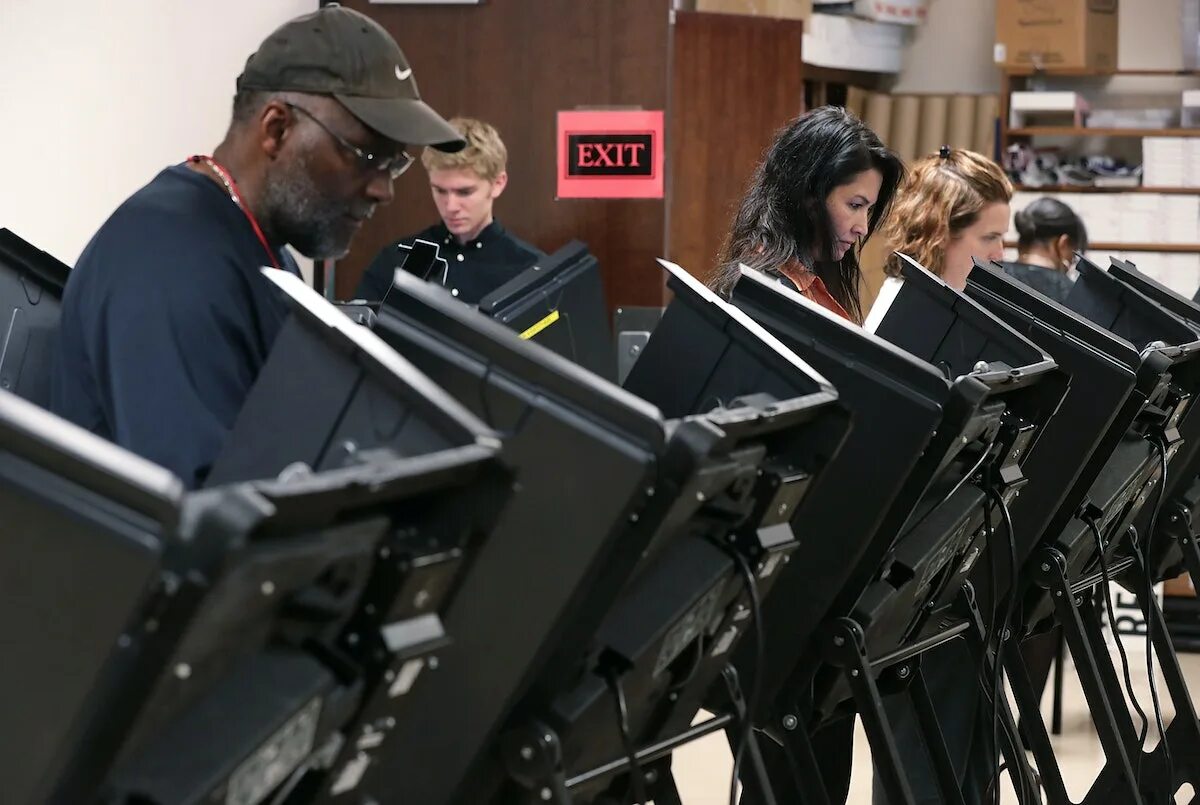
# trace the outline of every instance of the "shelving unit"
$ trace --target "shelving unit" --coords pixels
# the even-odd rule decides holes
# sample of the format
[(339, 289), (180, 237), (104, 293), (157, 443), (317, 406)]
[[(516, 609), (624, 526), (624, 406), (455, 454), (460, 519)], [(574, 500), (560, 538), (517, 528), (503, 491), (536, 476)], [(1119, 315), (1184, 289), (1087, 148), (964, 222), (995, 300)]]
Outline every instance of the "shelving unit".
[[(1172, 253), (1185, 254), (1200, 253), (1200, 244), (1135, 243), (1095, 242), (1091, 242), (1087, 245), (1089, 250), (1106, 251)], [(1016, 248), (1016, 242), (1006, 241), (1004, 245), (1008, 248)]]
[(1015, 190), (1022, 192), (1079, 193), (1114, 194), (1127, 193), (1149, 193), (1161, 195), (1200, 195), (1200, 187), (1157, 187), (1147, 186), (1125, 187), (1111, 187), (1063, 185), (1033, 186), (1019, 184), (1014, 186)]
[(1200, 129), (1192, 128), (1146, 128), (1140, 129), (1041, 126), (1008, 129), (1008, 134), (1012, 137), (1055, 136), (1071, 137), (1104, 136), (1138, 138), (1151, 136), (1168, 137), (1200, 137)]
[(1054, 68), (1050, 70), (1038, 69), (1031, 66), (1014, 66), (1006, 69), (1006, 76), (1011, 77), (1028, 77), (1040, 75), (1049, 75), (1065, 77), (1083, 77), (1110, 78), (1114, 76), (1171, 77), (1191, 77), (1200, 76), (1200, 70), (1156, 70), (1152, 69), (1116, 70), (1102, 70), (1090, 68)]
[[(1010, 97), (1016, 83), (1018, 89), (1026, 87), (1029, 79), (1043, 77), (1060, 79), (1062, 84), (1077, 78), (1077, 86), (1120, 77), (1175, 78), (1200, 79), (1200, 70), (1126, 70), (1106, 71), (1086, 69), (1058, 69), (1043, 71), (1026, 68), (1008, 68), (1002, 75), (999, 114), (998, 158), (1012, 142), (1044, 137), (1116, 137), (1120, 138), (1165, 137), (1200, 138), (1200, 128), (1141, 129), (1038, 126), (1010, 128)], [(1164, 607), (1173, 639), (1194, 651), (1200, 651), (1200, 631), (1195, 628), (1200, 601), (1191, 594), (1186, 580), (1182, 585), (1185, 594), (1167, 594), (1164, 598)], [(1200, 196), (1200, 187), (1158, 187), (1032, 186), (1016, 185), (1016, 191), (1033, 193), (1117, 195), (1130, 194), (1155, 194), (1165, 196)], [(1200, 255), (1200, 244), (1178, 244), (1092, 241), (1088, 251), (1103, 252), (1144, 252), (1150, 255)], [(1195, 288), (1175, 287), (1191, 297)], [(1169, 257), (1162, 260), (1190, 260), (1190, 257)], [(1016, 243), (1006, 241), (1005, 248), (1016, 248)], [(1136, 258), (1141, 268), (1141, 255)]]
[[(1056, 89), (1085, 89), (1118, 77), (1173, 78), (1197, 79), (1196, 85), (1200, 88), (1200, 70), (1102, 70), (1074, 68), (1038, 70), (1031, 67), (1010, 67), (1002, 73), (999, 117), (998, 158), (1002, 158), (1009, 145), (1018, 142), (1028, 143), (1041, 138), (1082, 138), (1101, 137), (1133, 139), (1151, 137), (1200, 138), (1200, 128), (1091, 128), (1084, 126), (1034, 126), (1010, 127), (1010, 101), (1013, 90), (1027, 89), (1034, 78), (1053, 81)], [(1154, 194), (1166, 196), (1200, 196), (1200, 187), (1105, 187), (1065, 185), (1059, 186), (1019, 186), (1015, 187), (1020, 192), (1059, 194)], [(1168, 254), (1200, 254), (1200, 243), (1174, 244), (1094, 241), (1089, 249), (1116, 251), (1141, 251)]]

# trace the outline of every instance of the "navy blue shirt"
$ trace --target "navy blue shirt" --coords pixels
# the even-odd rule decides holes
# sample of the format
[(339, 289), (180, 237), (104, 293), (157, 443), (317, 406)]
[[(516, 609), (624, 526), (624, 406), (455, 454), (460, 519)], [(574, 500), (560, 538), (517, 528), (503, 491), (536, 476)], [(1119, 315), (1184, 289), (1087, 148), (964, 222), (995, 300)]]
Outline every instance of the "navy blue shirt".
[[(69, 277), (64, 293), (59, 350), (52, 380), (51, 405), (53, 412), (177, 473), (189, 487), (199, 486), (213, 463), (267, 357), (288, 311), (274, 287), (259, 271), (271, 261), (244, 214), (219, 184), (181, 164), (167, 168), (122, 204), (92, 238)], [(299, 274), (293, 258), (282, 248), (275, 255), (281, 267)]]
[(1066, 273), (1040, 266), (1018, 262), (1006, 262), (1001, 262), (1001, 266), (1008, 275), (1033, 288), (1045, 296), (1058, 302), (1064, 304), (1074, 284)]
[(447, 277), (435, 276), (430, 280), (442, 283), (461, 301), (476, 305), (483, 297), (515, 277), (545, 256), (540, 250), (512, 235), (497, 221), (493, 220), (478, 236), (465, 244), (458, 241), (441, 222), (416, 234), (394, 242), (383, 249), (367, 268), (355, 293), (356, 298), (372, 301), (380, 301), (391, 286), (400, 251), (400, 244), (411, 246), (413, 240), (419, 239), (438, 244), (440, 256), (447, 260)]

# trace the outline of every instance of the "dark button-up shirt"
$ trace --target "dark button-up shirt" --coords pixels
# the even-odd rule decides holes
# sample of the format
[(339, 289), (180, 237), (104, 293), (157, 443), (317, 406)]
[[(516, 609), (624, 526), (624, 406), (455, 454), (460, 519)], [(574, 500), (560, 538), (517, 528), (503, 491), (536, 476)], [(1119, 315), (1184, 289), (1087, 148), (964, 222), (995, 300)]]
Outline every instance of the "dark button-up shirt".
[(356, 298), (374, 302), (381, 300), (390, 287), (401, 254), (400, 245), (410, 246), (413, 240), (419, 239), (438, 244), (440, 254), (447, 262), (446, 276), (432, 276), (429, 280), (442, 284), (463, 302), (474, 304), (545, 256), (541, 251), (510, 234), (498, 221), (492, 221), (475, 239), (461, 244), (441, 222), (416, 234), (399, 240), (384, 248), (368, 267), (355, 293)]

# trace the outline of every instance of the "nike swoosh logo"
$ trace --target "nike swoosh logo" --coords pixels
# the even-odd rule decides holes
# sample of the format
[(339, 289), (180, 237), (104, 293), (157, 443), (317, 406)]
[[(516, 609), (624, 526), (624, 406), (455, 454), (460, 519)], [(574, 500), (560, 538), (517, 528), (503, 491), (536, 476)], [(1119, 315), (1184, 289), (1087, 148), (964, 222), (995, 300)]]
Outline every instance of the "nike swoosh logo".
[(398, 79), (402, 81), (406, 80), (411, 76), (413, 71), (411, 67), (405, 70), (401, 70), (398, 64), (395, 69), (395, 74)]

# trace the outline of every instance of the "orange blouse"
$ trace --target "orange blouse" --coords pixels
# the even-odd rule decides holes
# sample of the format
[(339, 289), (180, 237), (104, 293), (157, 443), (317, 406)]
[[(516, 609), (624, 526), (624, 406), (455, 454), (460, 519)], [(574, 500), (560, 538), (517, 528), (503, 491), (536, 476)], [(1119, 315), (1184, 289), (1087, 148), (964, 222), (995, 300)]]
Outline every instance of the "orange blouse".
[(806, 268), (798, 262), (792, 262), (780, 267), (779, 271), (796, 286), (799, 293), (817, 304), (855, 324), (860, 324), (830, 293), (818, 275), (814, 272)]

